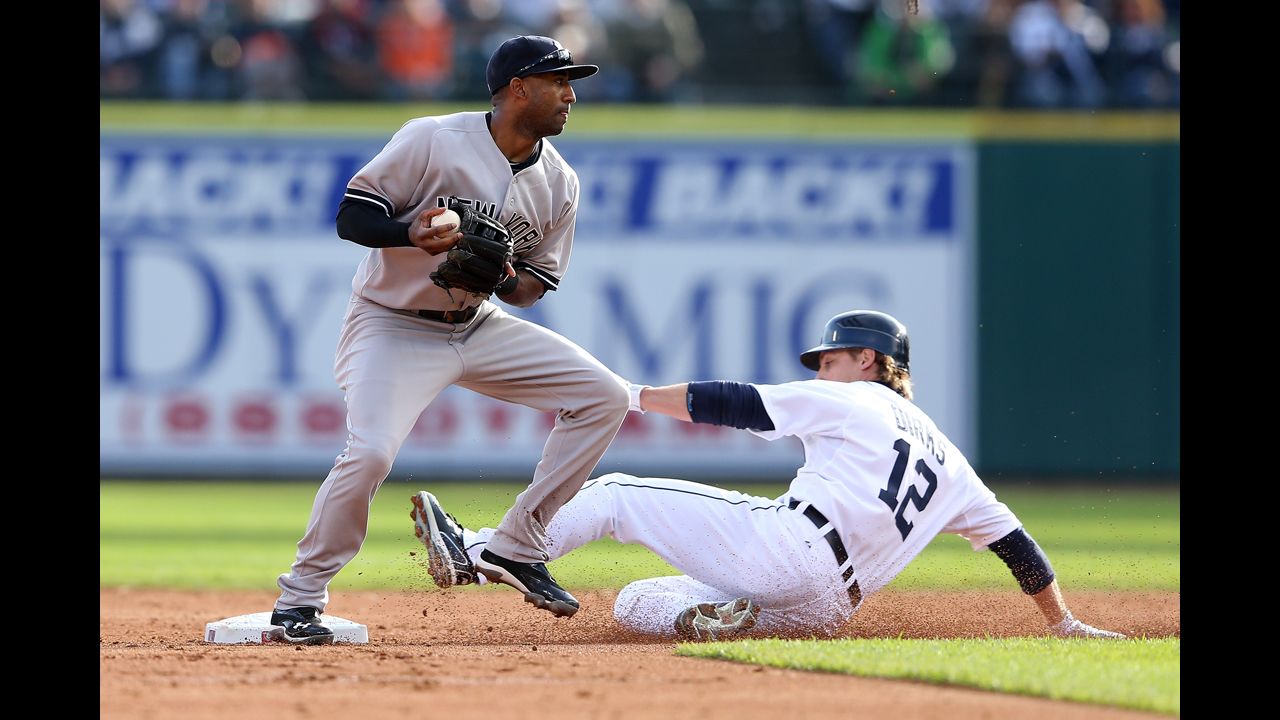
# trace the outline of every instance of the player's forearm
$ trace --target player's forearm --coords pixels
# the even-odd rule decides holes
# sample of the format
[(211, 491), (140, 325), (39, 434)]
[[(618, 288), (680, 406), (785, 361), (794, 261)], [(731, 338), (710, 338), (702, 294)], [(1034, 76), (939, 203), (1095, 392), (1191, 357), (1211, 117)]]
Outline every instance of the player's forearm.
[(1061, 624), (1068, 614), (1068, 610), (1055, 578), (1049, 585), (1039, 592), (1031, 596), (1039, 609), (1046, 619), (1049, 625), (1054, 626)]
[(1089, 636), (1097, 630), (1079, 623), (1072, 617), (1058, 586), (1054, 572), (1048, 558), (1032, 537), (1023, 528), (1019, 528), (992, 544), (988, 547), (1008, 565), (1023, 591), (1031, 597), (1051, 628), (1060, 635), (1073, 636)]
[(1035, 597), (1055, 581), (1055, 575), (1048, 558), (1032, 537), (1023, 528), (1019, 527), (1002, 538), (990, 544), (988, 548), (1007, 565), (1025, 594)]
[[(656, 388), (632, 385), (632, 408), (646, 412), (651, 410), (687, 422), (704, 423), (753, 430), (774, 430), (774, 425), (757, 390), (749, 384), (721, 381), (703, 381)], [(641, 387), (638, 408), (635, 390)]]
[(370, 248), (405, 247), (412, 247), (409, 237), (409, 224), (396, 221), (388, 217), (381, 209), (362, 201), (347, 199), (340, 204), (336, 219), (336, 229), (339, 237)]
[(513, 291), (503, 294), (500, 288), (495, 294), (501, 300), (507, 304), (517, 307), (529, 307), (536, 303), (546, 291), (545, 287), (534, 277), (525, 271), (517, 270), (517, 283)]
[(1125, 639), (1125, 634), (1096, 628), (1073, 617), (1063, 598), (1055, 579), (1041, 591), (1031, 596), (1047, 622), (1051, 632), (1059, 637), (1101, 639)]
[(645, 387), (640, 394), (640, 406), (646, 412), (656, 412), (686, 422), (692, 422), (687, 405), (688, 383), (658, 387)]

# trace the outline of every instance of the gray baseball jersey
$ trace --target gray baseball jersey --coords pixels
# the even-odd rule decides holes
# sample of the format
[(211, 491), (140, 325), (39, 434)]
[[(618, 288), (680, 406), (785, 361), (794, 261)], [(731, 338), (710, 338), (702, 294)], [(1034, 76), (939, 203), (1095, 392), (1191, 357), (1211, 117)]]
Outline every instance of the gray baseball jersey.
[[(418, 118), (405, 123), (379, 154), (351, 179), (345, 197), (373, 204), (397, 221), (412, 222), (426, 209), (443, 206), (451, 195), (501, 221), (511, 232), (516, 258), (515, 267), (532, 273), (550, 289), (556, 289), (568, 263), (572, 246), (579, 192), (578, 176), (546, 138), (542, 139), (539, 161), (513, 175), (511, 165), (494, 143), (483, 112), (466, 112), (443, 116)], [(442, 289), (429, 280), (430, 273), (445, 259), (445, 253), (432, 256), (415, 247), (371, 248), (353, 278), (353, 293), (386, 307), (405, 309), (449, 310), (477, 306), (486, 296)]]

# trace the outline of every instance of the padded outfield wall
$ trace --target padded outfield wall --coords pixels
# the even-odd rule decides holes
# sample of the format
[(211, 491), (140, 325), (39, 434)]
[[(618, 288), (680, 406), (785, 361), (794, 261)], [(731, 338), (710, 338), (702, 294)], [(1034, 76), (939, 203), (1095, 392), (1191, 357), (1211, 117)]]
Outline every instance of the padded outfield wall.
[(1170, 478), (1180, 473), (1180, 147), (1174, 139), (1101, 138), (1085, 142), (1056, 139), (1028, 142), (991, 141), (980, 143), (978, 326), (981, 458), (988, 473), (1027, 474), (1057, 473), (1111, 480), (1119, 476)]
[[(912, 330), (919, 401), (985, 473), (1176, 476), (1177, 460), (1177, 116), (1110, 117), (863, 114), (790, 110), (644, 110), (585, 107), (557, 144), (584, 181), (578, 238), (563, 288), (522, 314), (575, 340), (624, 376), (653, 384), (723, 377), (773, 383), (805, 378), (794, 355), (815, 340), (826, 317), (849, 306), (875, 306), (900, 316)], [(344, 184), (405, 119), (441, 108), (193, 108), (104, 104), (101, 141), (101, 455), (104, 474), (313, 474), (325, 471), (345, 440), (341, 396), (331, 377), (333, 348), (352, 273), (364, 250), (335, 236), (331, 220)], [(452, 388), (422, 416), (392, 473), (492, 478), (528, 475), (541, 450), (549, 418)], [(768, 443), (746, 434), (632, 415), (600, 469), (723, 479), (784, 480), (802, 457), (795, 441)], [(1143, 359), (1108, 375), (1081, 367), (1090, 350), (1074, 329), (1084, 314), (1105, 310), (1089, 320), (1093, 341)]]

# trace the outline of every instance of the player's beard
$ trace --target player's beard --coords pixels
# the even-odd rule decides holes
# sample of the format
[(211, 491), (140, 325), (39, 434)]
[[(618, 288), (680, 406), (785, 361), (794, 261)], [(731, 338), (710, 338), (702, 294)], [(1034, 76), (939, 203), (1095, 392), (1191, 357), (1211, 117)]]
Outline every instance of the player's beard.
[(525, 131), (534, 137), (538, 138), (558, 135), (562, 133), (567, 122), (567, 118), (562, 119), (559, 113), (567, 111), (567, 107), (556, 109), (550, 116), (536, 117), (526, 117), (524, 124)]
[(559, 113), (556, 113), (548, 122), (548, 128), (551, 130), (545, 134), (550, 135), (558, 135), (562, 133), (567, 123), (567, 117), (562, 119)]

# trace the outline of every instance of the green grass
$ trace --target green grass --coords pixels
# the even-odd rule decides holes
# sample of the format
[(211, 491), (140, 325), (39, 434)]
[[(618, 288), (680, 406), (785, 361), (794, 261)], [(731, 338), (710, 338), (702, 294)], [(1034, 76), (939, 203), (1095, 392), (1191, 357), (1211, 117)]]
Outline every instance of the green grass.
[(1144, 639), (1117, 642), (1044, 638), (1013, 638), (1009, 639), (919, 640), (865, 639), (861, 640), (799, 641), (766, 639), (704, 644), (681, 644), (677, 654), (794, 669), (822, 671), (872, 677), (907, 679), (938, 684), (955, 685), (1016, 694), (1107, 705), (1168, 714), (1180, 713), (1180, 638)]
[[(993, 139), (1041, 139), (1097, 141), (1148, 140), (1180, 140), (1180, 116), (1178, 112), (1106, 113), (1061, 112), (908, 111), (782, 106), (635, 106), (585, 103), (574, 109), (570, 132), (599, 136), (720, 138), (725, 136), (800, 139), (806, 138)], [(115, 132), (198, 132), (280, 134), (391, 134), (410, 117), (487, 109), (483, 103), (403, 104), (241, 103), (231, 104), (128, 102), (100, 102), (100, 130)]]
[[(290, 569), (298, 541), (306, 527), (317, 485), (307, 483), (145, 483), (103, 482), (100, 486), (100, 584), (167, 587), (261, 589), (274, 588), (275, 576)], [(378, 492), (371, 511), (369, 534), (361, 551), (330, 585), (334, 589), (412, 588), (430, 586), (420, 543), (415, 539), (409, 513), (411, 495), (426, 486), (388, 481)], [(551, 566), (558, 580), (577, 588), (621, 587), (616, 578), (634, 579), (674, 573), (669, 566), (639, 546), (624, 546), (609, 540), (598, 542)], [(495, 526), (523, 487), (506, 484), (448, 484), (431, 488), (447, 509), (469, 527)]]
[[(1180, 544), (1179, 497), (1177, 491), (1084, 489), (1056, 490), (996, 489), (997, 496), (1023, 521), (1025, 528), (1045, 550), (1065, 589), (1179, 590), (1180, 586)], [(1012, 581), (1007, 567), (989, 552), (974, 552), (966, 541), (954, 535), (939, 535), (924, 552), (897, 577), (890, 587), (898, 589), (1006, 589)]]
[[(105, 481), (100, 484), (100, 584), (194, 588), (272, 589), (277, 575), (288, 570), (308, 518), (317, 483), (174, 483)], [(1047, 552), (1065, 589), (1175, 590), (1179, 588), (1179, 504), (1177, 490), (996, 490), (999, 497), (1015, 511)], [(379, 490), (372, 507), (369, 535), (360, 553), (334, 580), (331, 588), (409, 588), (430, 586), (409, 517), (409, 496), (425, 487), (414, 481), (390, 480)], [(988, 552), (975, 553), (957, 536), (940, 536), (890, 587), (896, 589), (1016, 589), (1005, 565)], [(549, 565), (556, 578), (571, 589), (617, 588), (633, 580), (676, 572), (646, 549), (603, 539)], [(440, 484), (429, 488), (468, 527), (494, 526), (523, 487), (511, 484)], [(745, 491), (774, 498), (786, 489), (782, 485), (746, 486)]]
[[(1179, 713), (1178, 639), (1110, 642), (1023, 639), (930, 641), (916, 640), (760, 641), (680, 646), (679, 653), (792, 668), (909, 679), (1171, 713)], [(275, 590), (275, 576), (288, 570), (308, 518), (317, 483), (177, 483), (108, 481), (100, 483), (100, 583), (104, 586), (130, 585), (186, 588)], [(996, 489), (997, 495), (1016, 512), (1050, 556), (1065, 589), (1179, 589), (1179, 502), (1177, 490)], [(424, 486), (414, 480), (392, 480), (383, 485), (372, 506), (369, 536), (360, 553), (332, 582), (332, 590), (431, 587), (409, 517), (409, 497)], [(1017, 588), (1004, 565), (988, 552), (975, 553), (957, 536), (941, 536), (889, 587), (903, 589)], [(549, 565), (558, 580), (572, 589), (617, 588), (632, 580), (676, 572), (645, 549), (603, 539)], [(438, 484), (430, 488), (467, 527), (494, 526), (523, 487), (511, 484)], [(774, 498), (786, 489), (782, 485), (746, 486), (751, 493)], [(488, 592), (470, 586), (462, 592)]]

